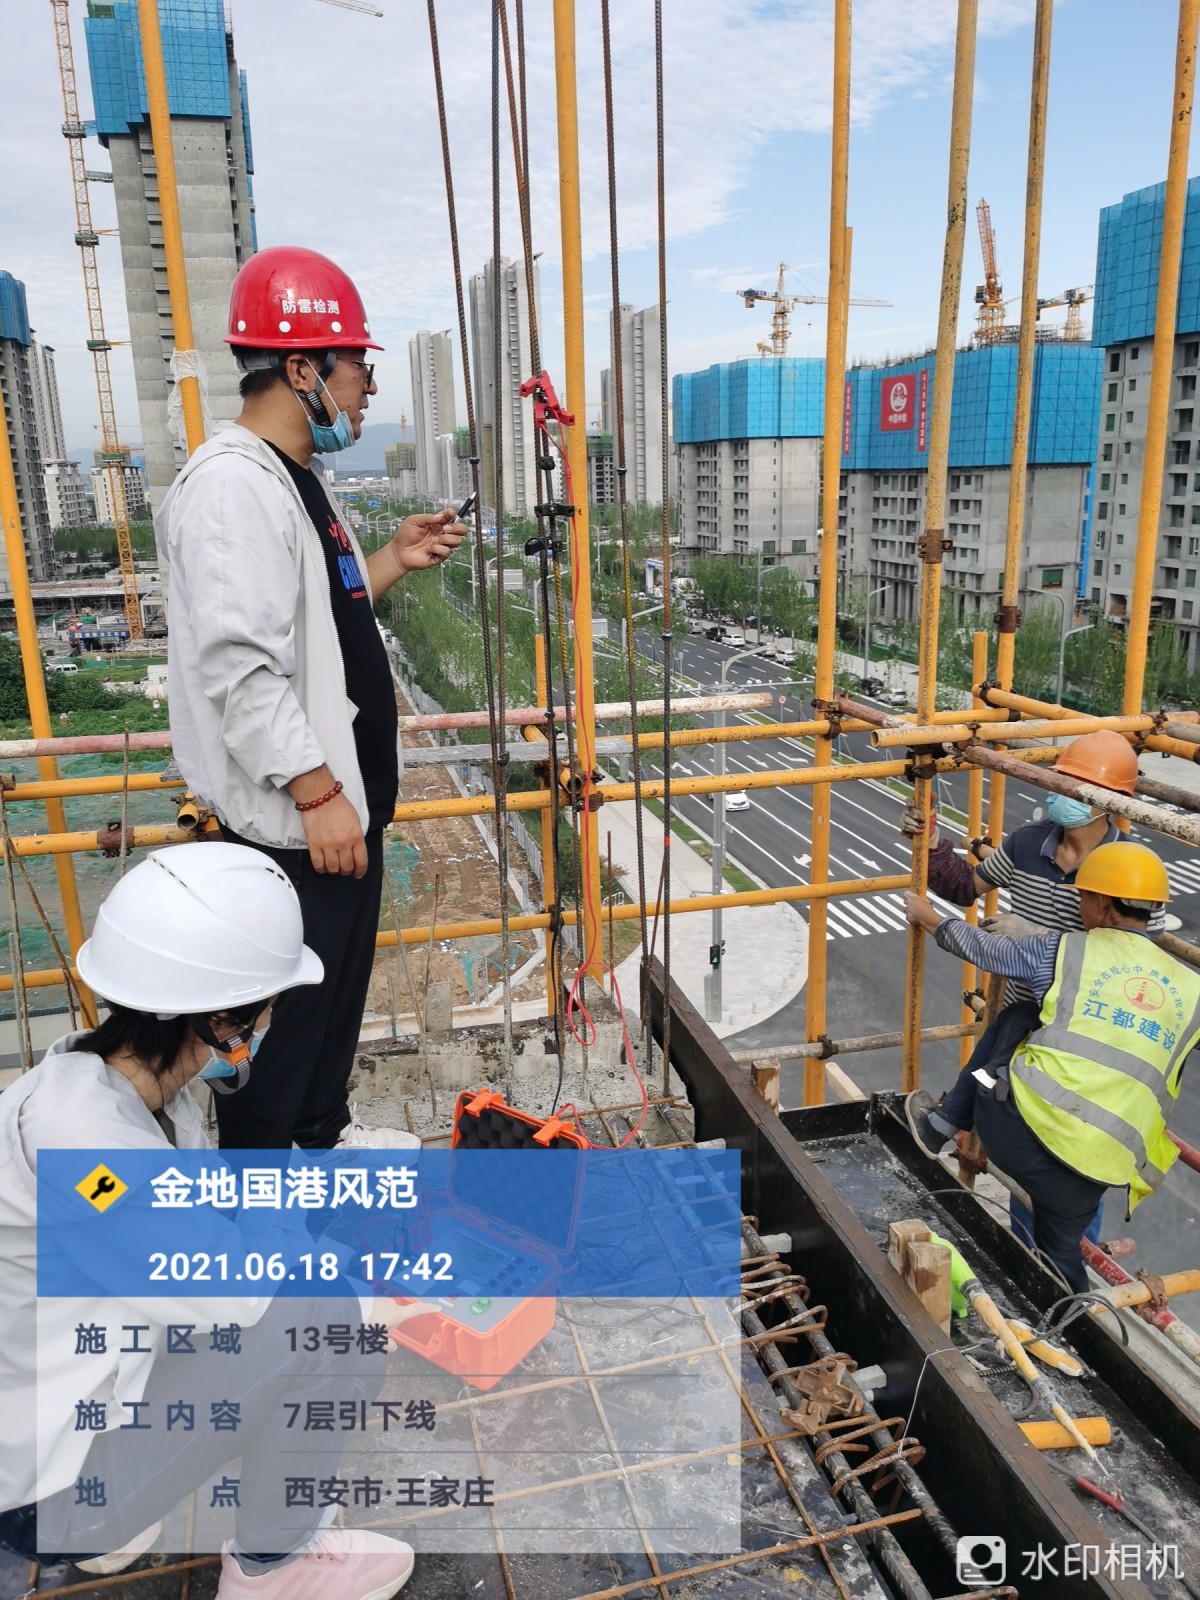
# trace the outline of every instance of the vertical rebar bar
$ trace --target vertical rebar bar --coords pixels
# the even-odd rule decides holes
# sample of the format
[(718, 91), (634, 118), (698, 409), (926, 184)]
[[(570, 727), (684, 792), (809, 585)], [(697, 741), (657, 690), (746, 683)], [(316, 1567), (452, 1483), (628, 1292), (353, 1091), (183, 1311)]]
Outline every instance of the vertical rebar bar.
[[(666, 249), (664, 54), (662, 0), (655, 0), (655, 58), (657, 169), (657, 246), (662, 466), (661, 515), (663, 698), (663, 833), (662, 888), (663, 916), (663, 980), (665, 992), (670, 993), (671, 971), (671, 844), (672, 822), (671, 757), (671, 705), (673, 660), (671, 570), (669, 460), (669, 426)], [(663, 1093), (670, 1092), (670, 1054), (671, 1008), (669, 1004), (663, 1010), (662, 1027)]]
[(14, 853), (2, 788), (0, 788), (0, 835), (2, 835), (4, 875), (10, 922), (9, 947), (12, 971), (14, 1004), (20, 1050), (22, 1071), (28, 1071), (34, 1066), (28, 1007), (28, 993), (25, 982), (20, 922), (13, 867)]
[(1150, 379), (1133, 585), (1128, 609), (1127, 646), (1123, 708), (1127, 715), (1141, 711), (1143, 704), (1162, 493), (1174, 357), (1179, 275), (1188, 185), (1187, 167), (1194, 97), (1200, 0), (1180, 0), (1168, 161), (1164, 198)]
[[(921, 566), (920, 626), (917, 706), (918, 722), (930, 721), (936, 709), (938, 629), (945, 527), (945, 505), (955, 353), (967, 211), (967, 183), (970, 147), (978, 0), (959, 0), (958, 9), (950, 138), (947, 213), (934, 378), (929, 431), (925, 527), (918, 544)], [(925, 938), (920, 928), (909, 928), (904, 1022), (903, 1087), (906, 1092), (919, 1086), (920, 1040)], [(924, 833), (912, 842), (912, 892), (923, 896), (928, 882), (928, 836)], [(927, 813), (932, 799), (929, 778), (916, 777), (913, 799), (918, 809)]]
[[(833, 696), (836, 635), (838, 516), (842, 431), (849, 242), (847, 220), (851, 45), (851, 0), (835, 0), (832, 108), (829, 275), (824, 408), (824, 468), (815, 699), (828, 702)], [(811, 1042), (826, 1035), (827, 912), (823, 901), (810, 907), (805, 1037)], [(828, 877), (830, 837), (830, 786), (822, 783), (812, 789), (810, 881), (815, 884)], [(804, 1105), (821, 1104), (824, 1099), (825, 1073), (820, 1057), (804, 1061)], [(814, 741), (813, 765), (832, 765), (833, 743), (823, 735)]]

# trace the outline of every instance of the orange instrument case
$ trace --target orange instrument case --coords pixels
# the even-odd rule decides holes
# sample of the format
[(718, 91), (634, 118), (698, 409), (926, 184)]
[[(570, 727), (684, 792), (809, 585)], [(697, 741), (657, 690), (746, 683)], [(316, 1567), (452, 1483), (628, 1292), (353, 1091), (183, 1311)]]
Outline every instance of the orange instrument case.
[[(516, 1228), (469, 1206), (455, 1236), (445, 1244), (455, 1261), (455, 1295), (429, 1301), (438, 1311), (394, 1330), (393, 1340), (483, 1391), (492, 1389), (548, 1334), (555, 1321), (557, 1301), (551, 1290), (559, 1268), (543, 1244)], [(591, 1143), (572, 1124), (555, 1117), (540, 1119), (507, 1106), (499, 1093), (483, 1090), (461, 1092), (455, 1106), (451, 1149), (588, 1149)], [(514, 1292), (503, 1296), (481, 1295), (471, 1274), (480, 1273), (491, 1288), (501, 1281)], [(574, 1214), (569, 1220), (569, 1237), (574, 1238)], [(407, 1303), (411, 1297), (397, 1297), (398, 1303)]]

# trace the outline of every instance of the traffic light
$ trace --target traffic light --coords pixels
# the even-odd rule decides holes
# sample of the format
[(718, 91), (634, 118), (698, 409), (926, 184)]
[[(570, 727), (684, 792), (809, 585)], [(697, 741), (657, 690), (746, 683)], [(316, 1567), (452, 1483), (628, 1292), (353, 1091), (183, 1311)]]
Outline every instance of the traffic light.
[(714, 943), (710, 945), (709, 956), (710, 966), (714, 968), (718, 967), (721, 963), (722, 956), (725, 946), (725, 941), (722, 940), (718, 943)]

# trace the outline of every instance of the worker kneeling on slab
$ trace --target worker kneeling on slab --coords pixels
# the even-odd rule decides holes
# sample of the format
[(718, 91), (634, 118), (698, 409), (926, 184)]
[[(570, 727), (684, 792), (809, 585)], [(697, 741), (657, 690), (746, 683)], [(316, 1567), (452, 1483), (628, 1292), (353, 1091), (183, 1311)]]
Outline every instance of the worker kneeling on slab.
[(1078, 1243), (1109, 1185), (1127, 1189), (1129, 1210), (1157, 1188), (1179, 1152), (1167, 1135), (1165, 1113), (1178, 1093), (1184, 1061), (1200, 1037), (1200, 974), (1159, 949), (1146, 930), (1170, 897), (1166, 870), (1154, 851), (1133, 842), (1112, 842), (1093, 849), (1074, 876), (1084, 931), (1018, 938), (989, 933), (942, 914), (920, 896), (906, 896), (908, 922), (932, 933), (941, 948), (992, 973), (1021, 980), (1036, 1001), (1009, 1008), (984, 1036), (968, 1069), (939, 1105), (926, 1091), (916, 1091), (906, 1100), (906, 1115), (919, 1146), (935, 1157), (957, 1131), (976, 1128), (994, 1164), (1021, 1185), (1032, 1199), (1034, 1245), (1058, 1267), (1074, 1292), (1089, 1287)]

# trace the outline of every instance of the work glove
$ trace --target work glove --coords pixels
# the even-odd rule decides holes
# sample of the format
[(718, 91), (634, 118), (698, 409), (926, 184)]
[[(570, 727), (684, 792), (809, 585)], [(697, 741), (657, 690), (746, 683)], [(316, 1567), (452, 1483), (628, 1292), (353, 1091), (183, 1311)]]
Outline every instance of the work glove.
[(917, 838), (927, 833), (929, 850), (936, 849), (940, 841), (940, 833), (937, 823), (936, 813), (930, 812), (927, 824), (926, 814), (918, 808), (913, 801), (909, 801), (903, 809), (900, 821), (900, 830), (903, 836), (910, 838)]
[(987, 932), (1014, 938), (1030, 938), (1043, 936), (1048, 933), (1049, 929), (1017, 914), (1011, 912), (996, 914), (982, 918), (979, 926)]

